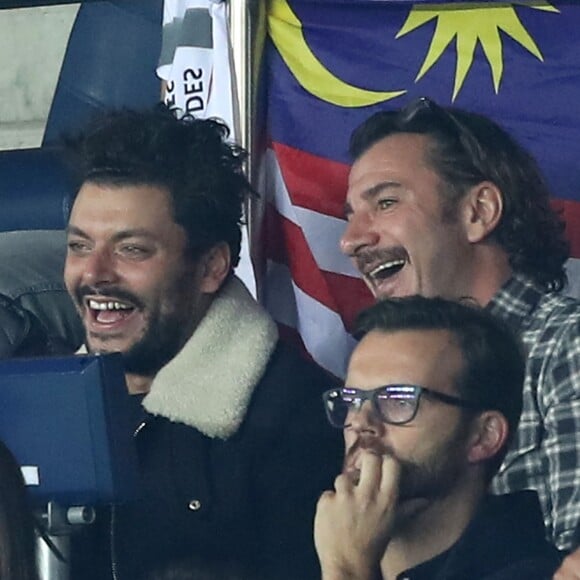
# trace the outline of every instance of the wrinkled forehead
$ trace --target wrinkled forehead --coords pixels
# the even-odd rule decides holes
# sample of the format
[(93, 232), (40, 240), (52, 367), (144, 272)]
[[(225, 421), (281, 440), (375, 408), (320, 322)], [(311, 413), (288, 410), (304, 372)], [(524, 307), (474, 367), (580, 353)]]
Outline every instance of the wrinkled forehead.
[(360, 195), (378, 181), (387, 180), (399, 181), (417, 173), (434, 172), (433, 168), (429, 162), (429, 149), (431, 145), (430, 137), (424, 135), (408, 133), (398, 133), (381, 139), (375, 143), (353, 162), (349, 171), (347, 196), (356, 194)]

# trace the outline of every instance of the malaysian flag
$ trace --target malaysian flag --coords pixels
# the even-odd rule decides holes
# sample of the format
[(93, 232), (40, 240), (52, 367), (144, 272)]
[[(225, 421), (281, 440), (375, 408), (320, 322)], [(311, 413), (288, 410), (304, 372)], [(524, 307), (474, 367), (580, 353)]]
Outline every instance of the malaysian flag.
[(537, 158), (556, 197), (554, 204), (563, 210), (574, 257), (569, 263), (570, 292), (578, 294), (580, 279), (580, 228), (575, 227), (580, 218), (580, 42), (577, 30), (580, 23), (580, 6), (576, 1), (464, 2), (449, 3), (367, 0), (270, 0), (267, 17), (268, 29), (263, 75), (266, 143), (262, 156), (259, 188), (266, 197), (260, 236), (263, 255), (260, 298), (283, 328), (298, 336), (312, 357), (337, 376), (344, 376), (348, 355), (355, 342), (348, 330), (356, 313), (373, 300), (351, 264), (339, 251), (338, 242), (344, 228), (343, 207), (349, 163), (347, 148), (351, 131), (374, 111), (400, 107), (419, 96), (429, 96), (442, 105), (455, 105), (487, 115), (505, 127)]

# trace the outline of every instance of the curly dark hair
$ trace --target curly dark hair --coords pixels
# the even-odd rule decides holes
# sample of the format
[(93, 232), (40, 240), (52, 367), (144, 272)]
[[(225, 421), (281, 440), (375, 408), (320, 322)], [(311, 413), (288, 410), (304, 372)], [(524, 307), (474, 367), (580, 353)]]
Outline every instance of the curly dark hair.
[(360, 338), (372, 331), (389, 333), (405, 330), (446, 330), (452, 334), (462, 354), (464, 365), (454, 385), (458, 394), (482, 410), (498, 410), (503, 414), (509, 424), (509, 436), (501, 452), (488, 461), (487, 476), (490, 480), (501, 464), (511, 440), (517, 429), (522, 409), (523, 386), (525, 371), (525, 358), (523, 346), (505, 323), (478, 306), (444, 299), (437, 297), (408, 296), (383, 300), (359, 313), (356, 322), (356, 337)]
[(199, 119), (187, 114), (181, 116), (179, 111), (160, 103), (151, 109), (145, 110), (126, 109), (110, 111), (97, 118), (79, 135), (66, 139), (66, 144), (79, 183), (90, 182), (119, 186), (128, 185), (152, 185), (166, 188), (171, 195), (174, 220), (186, 230), (190, 254), (196, 256), (220, 242), (226, 242), (230, 248), (233, 268), (239, 263), (244, 203), (254, 192), (244, 173), (244, 165), (247, 155), (244, 149), (228, 141), (230, 131), (223, 121), (216, 119)]
[(491, 237), (507, 252), (512, 270), (528, 275), (545, 288), (551, 290), (561, 290), (567, 281), (564, 265), (569, 256), (569, 244), (565, 237), (565, 225), (560, 216), (550, 205), (550, 193), (535, 159), (501, 127), (486, 117), (454, 107), (442, 108), (428, 98), (420, 98), (400, 110), (377, 112), (358, 127), (351, 136), (350, 153), (354, 161), (377, 142), (391, 135), (402, 133), (426, 134), (432, 142), (427, 155), (427, 160), (442, 180), (441, 194), (446, 196), (445, 213), (452, 214), (458, 201), (469, 188), (483, 181), (490, 181), (498, 187), (503, 196), (503, 214)]

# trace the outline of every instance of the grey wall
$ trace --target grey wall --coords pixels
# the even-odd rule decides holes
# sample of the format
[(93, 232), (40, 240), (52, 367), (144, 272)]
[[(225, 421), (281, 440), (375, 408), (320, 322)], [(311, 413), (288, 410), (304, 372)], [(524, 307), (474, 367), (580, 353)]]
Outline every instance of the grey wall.
[(68, 38), (79, 4), (57, 6), (0, 10), (0, 150), (39, 146), (41, 141), (49, 109), (56, 84)]

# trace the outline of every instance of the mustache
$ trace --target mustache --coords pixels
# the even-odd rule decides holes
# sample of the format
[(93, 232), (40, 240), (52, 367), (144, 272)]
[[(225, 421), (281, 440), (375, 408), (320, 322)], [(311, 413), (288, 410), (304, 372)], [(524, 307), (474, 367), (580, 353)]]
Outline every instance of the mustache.
[(86, 296), (105, 296), (110, 299), (116, 300), (122, 302), (127, 302), (133, 304), (138, 309), (143, 309), (144, 305), (138, 296), (124, 289), (114, 286), (103, 286), (96, 288), (86, 285), (77, 288), (74, 293), (77, 304), (82, 304)]
[(357, 253), (355, 257), (358, 267), (362, 270), (380, 263), (390, 261), (403, 260), (408, 261), (408, 253), (402, 246), (395, 246), (397, 247), (370, 249), (362, 249)]
[(392, 447), (389, 445), (374, 438), (360, 437), (348, 450), (345, 456), (343, 467), (343, 472), (353, 469), (357, 457), (361, 450), (366, 450), (370, 451), (380, 456), (387, 455), (398, 459)]

